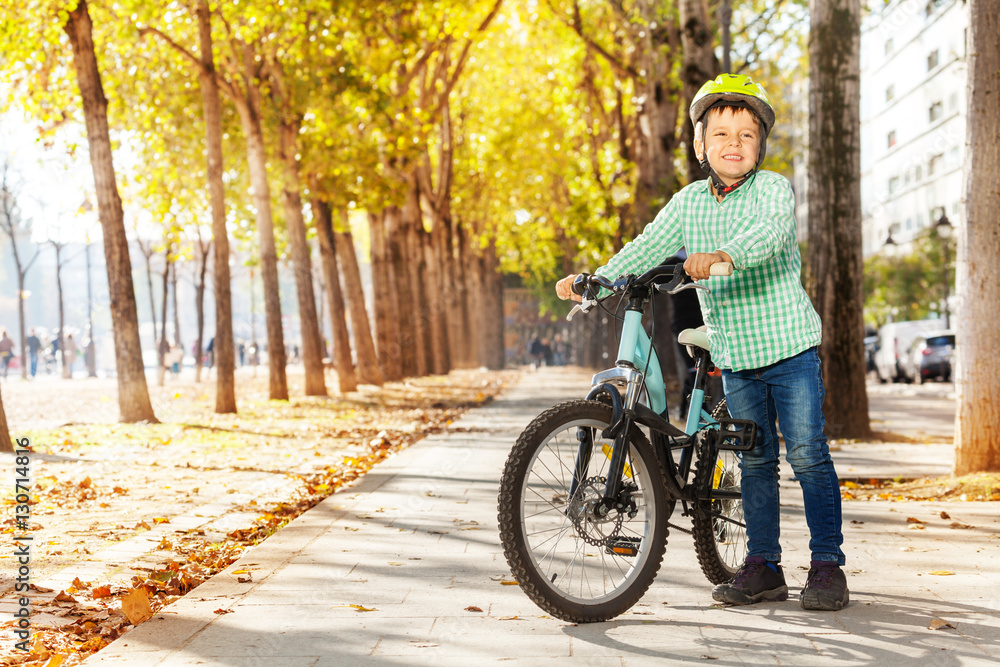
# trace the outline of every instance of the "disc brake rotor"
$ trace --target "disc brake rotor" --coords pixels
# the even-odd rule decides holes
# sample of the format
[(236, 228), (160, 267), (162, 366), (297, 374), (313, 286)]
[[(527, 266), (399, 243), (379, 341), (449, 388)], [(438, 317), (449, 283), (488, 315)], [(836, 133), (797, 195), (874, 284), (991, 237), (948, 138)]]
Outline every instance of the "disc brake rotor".
[(603, 517), (598, 517), (595, 511), (597, 505), (603, 498), (607, 481), (605, 477), (591, 477), (581, 483), (570, 503), (568, 514), (572, 521), (579, 537), (592, 546), (609, 546), (619, 533), (625, 516), (622, 512), (613, 510)]

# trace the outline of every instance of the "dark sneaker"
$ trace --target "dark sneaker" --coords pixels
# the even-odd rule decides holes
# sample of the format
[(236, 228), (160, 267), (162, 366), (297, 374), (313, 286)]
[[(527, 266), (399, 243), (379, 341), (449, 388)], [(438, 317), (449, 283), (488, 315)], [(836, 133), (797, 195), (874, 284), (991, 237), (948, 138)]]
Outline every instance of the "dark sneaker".
[(849, 602), (849, 592), (844, 572), (836, 563), (817, 561), (811, 561), (806, 585), (801, 594), (801, 605), (804, 609), (811, 610), (838, 611), (847, 606)]
[(761, 557), (747, 557), (743, 566), (731, 580), (715, 587), (712, 594), (714, 601), (735, 605), (748, 605), (763, 601), (783, 601), (788, 599), (788, 588), (780, 564), (775, 571), (767, 565), (767, 561)]

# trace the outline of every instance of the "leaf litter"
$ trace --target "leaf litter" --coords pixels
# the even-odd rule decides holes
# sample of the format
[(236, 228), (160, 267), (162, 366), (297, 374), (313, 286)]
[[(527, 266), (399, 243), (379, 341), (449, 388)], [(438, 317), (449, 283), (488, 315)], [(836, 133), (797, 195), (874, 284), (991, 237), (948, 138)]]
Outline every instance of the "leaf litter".
[[(238, 415), (215, 415), (209, 383), (187, 386), (198, 391), (149, 387), (160, 424), (85, 423), (88, 418), (108, 418), (107, 396), (98, 391), (76, 392), (66, 401), (28, 399), (7, 409), (11, 423), (41, 425), (25, 432), (39, 456), (33, 458), (32, 521), (32, 579), (37, 582), (90, 561), (104, 549), (150, 531), (159, 531), (154, 549), (135, 560), (110, 563), (105, 579), (86, 582), (75, 576), (72, 586), (57, 591), (32, 582), (33, 639), (29, 653), (13, 652), (13, 641), (2, 643), (2, 664), (75, 665), (223, 570), (284, 525), (341, 488), (356, 481), (381, 461), (429, 434), (444, 431), (463, 411), (491, 400), (516, 374), (468, 370), (392, 383), (333, 398), (297, 397), (288, 402), (268, 401), (266, 373), (252, 381), (239, 380)], [(246, 493), (263, 478), (276, 478), (281, 482), (234, 505), (225, 517), (204, 516), (206, 525), (190, 530), (172, 529), (172, 519), (223, 498)], [(51, 415), (31, 413), (40, 405), (64, 405), (58, 428), (44, 428), (52, 423)], [(0, 592), (7, 601), (13, 599), (13, 577), (0, 573)], [(1, 534), (14, 534), (13, 512), (6, 512), (0, 523)], [(289, 374), (290, 394), (302, 394), (303, 377)], [(2, 553), (0, 572), (9, 571), (10, 554)], [(8, 493), (0, 498), (6, 507), (15, 503)], [(361, 605), (352, 605), (358, 612), (375, 610)], [(3, 621), (0, 630), (9, 630), (12, 621)], [(249, 584), (253, 574), (241, 571)]]

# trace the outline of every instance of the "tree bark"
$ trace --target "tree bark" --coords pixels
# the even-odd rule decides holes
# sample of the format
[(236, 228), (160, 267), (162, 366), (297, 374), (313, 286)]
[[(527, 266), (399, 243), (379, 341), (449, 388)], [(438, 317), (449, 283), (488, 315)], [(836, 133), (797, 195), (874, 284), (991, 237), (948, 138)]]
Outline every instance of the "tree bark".
[(483, 274), (484, 284), (480, 312), (481, 322), (480, 326), (482, 347), (480, 358), (483, 366), (491, 370), (503, 369), (505, 362), (504, 327), (503, 294), (503, 279), (497, 254), (495, 238), (483, 252)]
[(283, 121), (279, 128), (281, 156), (284, 167), (284, 185), (281, 196), (285, 212), (286, 226), (291, 247), (298, 300), (300, 327), (302, 342), (302, 356), (305, 373), (305, 395), (310, 396), (327, 396), (324, 374), (323, 359), (323, 347), (316, 307), (316, 298), (313, 286), (313, 276), (309, 245), (306, 238), (306, 229), (302, 211), (301, 184), (298, 171), (297, 140), (300, 123)]
[(341, 212), (344, 231), (335, 231), (335, 246), (338, 257), (348, 303), (357, 359), (358, 378), (361, 383), (381, 386), (383, 382), (382, 372), (379, 367), (363, 292), (360, 273), (352, 235), (347, 224), (347, 210)]
[(681, 107), (685, 117), (683, 134), (686, 151), (686, 163), (688, 183), (705, 177), (694, 151), (693, 140), (693, 124), (687, 110), (696, 93), (704, 83), (718, 75), (718, 63), (714, 54), (714, 36), (710, 27), (708, 6), (705, 0), (682, 0), (679, 4), (681, 31), (682, 57), (681, 77), (683, 84), (683, 103)]
[(143, 363), (128, 243), (124, 227), (122, 206), (115, 178), (107, 118), (107, 101), (104, 95), (94, 49), (91, 20), (86, 0), (80, 0), (75, 9), (68, 13), (64, 29), (72, 46), (75, 70), (82, 99), (100, 220), (103, 232), (115, 347), (120, 419), (126, 422), (157, 422), (149, 397)]
[(331, 209), (328, 203), (312, 198), (311, 204), (320, 247), (321, 258), (330, 310), (330, 317), (334, 351), (334, 362), (338, 376), (338, 384), (341, 394), (356, 390), (358, 385), (357, 377), (352, 360), (349, 334), (345, 314), (345, 306), (340, 281), (336, 249), (336, 241), (333, 229)]
[(1000, 43), (996, 37), (1000, 32), (1000, 8), (995, 0), (970, 0), (969, 9), (967, 150), (965, 187), (966, 221), (959, 229), (956, 285), (959, 298), (956, 332), (957, 370), (956, 374), (957, 410), (955, 474), (961, 475), (973, 472), (1000, 470), (1000, 403), (996, 398), (1000, 392), (1000, 332), (996, 325), (1000, 311), (1000, 230), (996, 218), (1000, 203), (1000, 149), (997, 143), (1000, 132)]
[(197, 10), (199, 26), (200, 60), (199, 78), (205, 123), (207, 174), (212, 216), (213, 244), (213, 279), (216, 314), (216, 328), (213, 345), (213, 357), (216, 374), (216, 397), (215, 412), (221, 414), (237, 412), (235, 393), (235, 354), (232, 321), (230, 259), (228, 232), (226, 225), (225, 196), (223, 177), (222, 122), (219, 88), (214, 60), (209, 6), (207, 0), (200, 0)]
[(824, 407), (828, 435), (841, 438), (867, 438), (871, 434), (865, 378), (863, 311), (863, 268), (861, 242), (859, 78), (860, 0), (811, 0), (810, 62), (809, 261), (809, 293), (823, 323), (823, 340), (820, 348), (826, 392)]
[[(264, 287), (264, 295), (269, 367), (269, 396), (271, 400), (288, 400), (285, 345), (282, 327), (280, 297), (270, 191), (267, 174), (266, 155), (261, 124), (259, 91), (252, 85), (248, 85), (245, 98), (235, 97), (234, 101), (240, 116), (245, 139), (256, 220), (260, 244), (261, 276)], [(245, 69), (248, 79), (255, 80), (253, 53), (249, 46), (244, 48)]]
[(388, 224), (385, 219), (398, 213), (391, 207), (377, 214), (369, 213), (369, 221), (371, 244), (371, 260), (374, 294), (375, 324), (378, 360), (385, 381), (395, 381), (403, 378), (399, 345), (399, 327), (398, 312), (386, 237)]
[(170, 258), (171, 247), (169, 243), (164, 251), (165, 263), (162, 275), (161, 273), (162, 284), (161, 325), (161, 331), (158, 346), (158, 382), (161, 387), (165, 385), (166, 361), (166, 354), (169, 350), (169, 345), (166, 334), (166, 325), (169, 295), (169, 276), (171, 263)]
[[(413, 260), (421, 257), (415, 229), (412, 221), (407, 218), (406, 210), (401, 211), (393, 206), (385, 211), (385, 227), (388, 256), (389, 272), (396, 301), (397, 316), (399, 320), (395, 327), (395, 338), (392, 343), (400, 360), (400, 371), (403, 377), (410, 377), (421, 374), (417, 359), (418, 346), (423, 344), (423, 322), (418, 320), (421, 314), (416, 306), (414, 291), (419, 287), (413, 283), (417, 276), (416, 272), (410, 273)], [(399, 323), (408, 323), (404, 327)]]

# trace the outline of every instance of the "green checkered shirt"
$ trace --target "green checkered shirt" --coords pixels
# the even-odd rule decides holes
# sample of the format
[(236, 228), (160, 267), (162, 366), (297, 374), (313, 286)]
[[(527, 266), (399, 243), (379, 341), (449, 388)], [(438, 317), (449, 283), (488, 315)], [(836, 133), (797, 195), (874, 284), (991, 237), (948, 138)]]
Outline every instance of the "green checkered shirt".
[(708, 179), (692, 183), (676, 193), (650, 224), (596, 273), (612, 280), (622, 274), (640, 274), (668, 259), (684, 247), (688, 253), (724, 251), (734, 260), (734, 276), (708, 278), (703, 282), (712, 292), (698, 291), (703, 318), (707, 325), (713, 362), (720, 367), (736, 371), (765, 367), (821, 344), (821, 321), (800, 281), (801, 259), (796, 237), (793, 194), (788, 180), (774, 172), (762, 171), (719, 203), (709, 190)]

